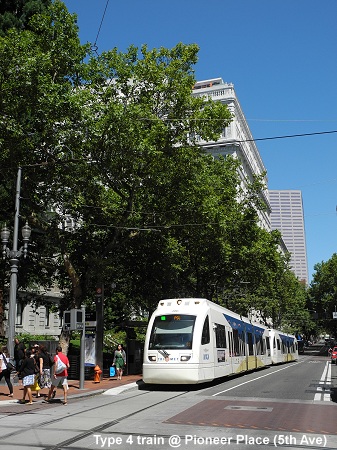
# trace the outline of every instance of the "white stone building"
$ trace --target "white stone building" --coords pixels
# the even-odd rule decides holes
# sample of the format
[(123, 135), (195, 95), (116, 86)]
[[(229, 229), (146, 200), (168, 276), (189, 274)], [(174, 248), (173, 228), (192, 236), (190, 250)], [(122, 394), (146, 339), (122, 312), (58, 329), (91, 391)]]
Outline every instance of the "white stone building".
[[(248, 182), (253, 180), (253, 175), (260, 175), (266, 172), (261, 156), (255, 143), (235, 92), (233, 84), (224, 82), (221, 77), (197, 82), (194, 86), (193, 91), (193, 96), (205, 96), (227, 105), (229, 110), (233, 116), (233, 119), (229, 126), (224, 129), (222, 134), (217, 142), (202, 142), (202, 146), (215, 157), (222, 155), (232, 155), (241, 161), (242, 167), (240, 174), (242, 180), (243, 186)], [(266, 175), (264, 175), (264, 181), (266, 188), (260, 193), (266, 205), (266, 210), (259, 213), (260, 222), (262, 227), (269, 231), (271, 230), (270, 217), (270, 208), (268, 190), (267, 186), (268, 182)]]

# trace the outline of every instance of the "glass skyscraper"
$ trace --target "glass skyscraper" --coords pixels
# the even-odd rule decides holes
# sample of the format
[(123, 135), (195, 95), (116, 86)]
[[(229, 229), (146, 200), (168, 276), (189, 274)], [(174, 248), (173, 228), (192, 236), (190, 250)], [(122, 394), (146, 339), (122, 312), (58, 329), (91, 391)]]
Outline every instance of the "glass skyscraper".
[(305, 233), (302, 194), (300, 190), (269, 190), (269, 197), (271, 209), (271, 226), (273, 230), (277, 229), (281, 232), (283, 240), (291, 256), (290, 264), (292, 269), (299, 280), (307, 285), (308, 283), (308, 272)]

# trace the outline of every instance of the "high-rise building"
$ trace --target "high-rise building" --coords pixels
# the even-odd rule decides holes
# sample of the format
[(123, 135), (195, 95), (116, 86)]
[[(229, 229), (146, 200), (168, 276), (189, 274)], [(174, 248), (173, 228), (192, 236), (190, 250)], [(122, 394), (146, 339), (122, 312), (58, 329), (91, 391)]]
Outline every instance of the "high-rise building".
[[(215, 142), (201, 142), (202, 146), (215, 157), (222, 155), (232, 155), (240, 160), (241, 164), (240, 176), (243, 184), (253, 180), (254, 175), (261, 175), (267, 172), (246, 120), (235, 92), (233, 84), (224, 82), (221, 77), (197, 82), (193, 89), (193, 95), (207, 97), (227, 105), (233, 116), (233, 120), (223, 131), (219, 139)], [(267, 207), (265, 211), (259, 212), (260, 223), (267, 231), (278, 229), (282, 235), (280, 246), (281, 251), (289, 251), (291, 255), (291, 267), (298, 279), (308, 285), (308, 276), (302, 196), (300, 191), (268, 191), (268, 179), (264, 176), (265, 189), (260, 193)]]
[(215, 78), (207, 80), (200, 81), (195, 84), (193, 88), (193, 95), (200, 97), (207, 97), (227, 105), (228, 109), (232, 113), (233, 119), (228, 127), (224, 128), (220, 138), (214, 142), (201, 142), (202, 146), (215, 157), (221, 156), (232, 155), (241, 161), (241, 167), (239, 171), (243, 186), (248, 183), (253, 181), (254, 176), (263, 174), (264, 182), (266, 187), (260, 194), (266, 206), (266, 211), (258, 211), (260, 223), (262, 227), (269, 231), (271, 230), (270, 217), (270, 209), (268, 191), (268, 181), (265, 174), (266, 170), (262, 160), (261, 156), (255, 143), (248, 125), (235, 92), (233, 84), (224, 82), (221, 78)]
[(303, 209), (302, 194), (300, 190), (269, 190), (269, 194), (271, 209), (271, 226), (273, 230), (277, 229), (281, 232), (283, 240), (291, 256), (290, 262), (291, 268), (300, 281), (307, 285), (308, 283), (308, 273), (306, 247), (304, 219)]

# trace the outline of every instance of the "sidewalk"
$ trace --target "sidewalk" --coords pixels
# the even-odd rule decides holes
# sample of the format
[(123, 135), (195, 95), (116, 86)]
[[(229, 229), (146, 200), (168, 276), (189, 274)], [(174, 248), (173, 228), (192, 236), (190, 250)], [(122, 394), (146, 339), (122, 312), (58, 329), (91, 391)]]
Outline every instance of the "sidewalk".
[[(91, 380), (84, 380), (84, 389), (79, 389), (80, 384), (79, 380), (68, 380), (68, 387), (69, 385), (68, 395), (69, 399), (74, 396), (78, 397), (94, 395), (100, 394), (110, 389), (117, 388), (130, 384), (139, 382), (143, 379), (141, 374), (139, 375), (126, 375), (122, 377), (122, 380), (117, 380), (117, 377), (106, 377), (102, 378), (100, 383), (95, 383)], [(0, 407), (2, 402), (11, 403), (17, 403), (18, 399), (22, 399), (23, 393), (23, 387), (20, 385), (13, 385), (13, 397), (8, 397), (9, 391), (7, 385), (3, 383), (5, 379), (3, 379), (0, 385)], [(46, 388), (39, 391), (41, 396), (40, 398), (36, 398), (36, 393), (33, 391), (33, 402), (40, 402), (46, 398), (49, 390)], [(57, 390), (55, 399), (63, 399), (63, 390), (58, 388)]]

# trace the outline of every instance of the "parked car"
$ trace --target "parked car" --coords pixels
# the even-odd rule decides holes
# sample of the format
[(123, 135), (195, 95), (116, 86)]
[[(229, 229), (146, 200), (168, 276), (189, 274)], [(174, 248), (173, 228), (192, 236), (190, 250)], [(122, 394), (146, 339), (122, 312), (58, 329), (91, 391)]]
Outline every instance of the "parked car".
[(330, 355), (331, 357), (331, 362), (333, 365), (333, 363), (337, 364), (337, 346), (336, 346), (334, 347), (333, 347)]

